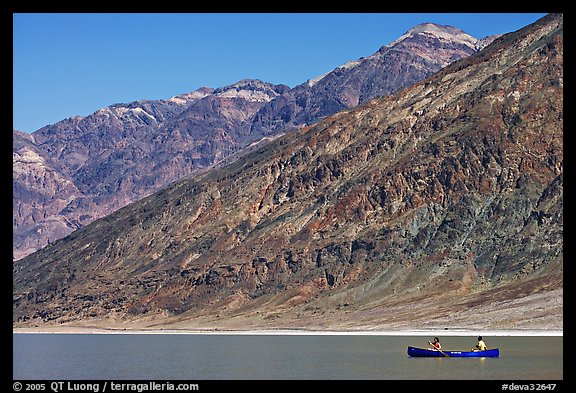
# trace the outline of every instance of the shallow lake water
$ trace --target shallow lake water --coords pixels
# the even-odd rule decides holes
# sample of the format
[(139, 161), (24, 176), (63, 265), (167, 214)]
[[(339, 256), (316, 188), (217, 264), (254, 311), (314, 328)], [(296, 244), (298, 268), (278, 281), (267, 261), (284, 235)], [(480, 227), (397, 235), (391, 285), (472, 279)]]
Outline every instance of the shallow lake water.
[[(18, 380), (80, 380), (84, 379), (97, 380), (143, 379), (156, 380), (271, 380), (303, 379), (310, 380), (431, 380), (435, 379), (530, 380), (563, 380), (563, 336), (483, 337), (488, 347), (500, 349), (500, 358), (412, 358), (407, 355), (407, 346), (426, 347), (431, 337), (405, 336), (295, 335), (222, 335), (198, 334), (13, 334), (13, 379)], [(470, 350), (476, 343), (476, 337), (445, 336), (440, 338), (444, 350)]]

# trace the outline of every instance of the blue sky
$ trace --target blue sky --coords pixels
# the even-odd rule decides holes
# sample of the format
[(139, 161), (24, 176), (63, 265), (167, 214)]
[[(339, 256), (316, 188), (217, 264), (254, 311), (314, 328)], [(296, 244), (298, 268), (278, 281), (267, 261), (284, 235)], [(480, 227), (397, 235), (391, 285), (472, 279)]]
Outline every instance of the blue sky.
[(457, 27), (478, 38), (494, 34), (514, 31), (537, 20), (546, 14), (523, 13), (449, 14), (386, 13), (348, 13), (205, 14), (88, 14), (35, 14), (13, 14), (13, 128), (29, 132), (75, 115), (85, 116), (100, 108), (116, 103), (145, 99), (167, 99), (175, 95), (192, 91), (203, 86), (220, 87), (248, 78), (294, 86), (331, 70), (351, 60), (370, 55), (419, 23), (430, 22)]

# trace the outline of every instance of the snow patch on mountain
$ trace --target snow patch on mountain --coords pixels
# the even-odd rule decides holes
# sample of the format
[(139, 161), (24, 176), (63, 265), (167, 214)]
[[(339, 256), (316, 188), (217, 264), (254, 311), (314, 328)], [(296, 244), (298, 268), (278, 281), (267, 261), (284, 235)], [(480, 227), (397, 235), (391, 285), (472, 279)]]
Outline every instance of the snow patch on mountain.
[(226, 98), (240, 98), (250, 102), (262, 102), (266, 103), (280, 95), (280, 94), (273, 89), (274, 86), (268, 83), (259, 80), (245, 79), (231, 85), (214, 90), (214, 96)]
[(214, 89), (205, 87), (196, 90), (191, 92), (177, 95), (167, 100), (178, 105), (184, 105), (193, 102), (197, 101), (211, 94)]
[(215, 95), (219, 97), (230, 98), (240, 98), (250, 102), (268, 102), (272, 100), (277, 95), (272, 95), (267, 92), (259, 90), (246, 90), (242, 89), (238, 90), (234, 89), (230, 89), (217, 94)]
[(155, 117), (140, 107), (130, 108), (122, 106), (114, 106), (110, 107), (104, 108), (95, 112), (96, 114), (103, 115), (108, 118), (111, 115), (117, 118), (128, 118), (132, 116), (138, 117), (145, 116), (155, 121), (158, 121)]
[(137, 107), (138, 108), (131, 108), (129, 111), (137, 115), (144, 115), (150, 118), (155, 121), (157, 121), (157, 119), (152, 115), (147, 112), (141, 108)]
[(354, 61), (350, 61), (339, 67), (337, 68), (342, 69), (351, 69), (356, 67), (361, 64), (361, 60), (352, 60)]
[(443, 40), (461, 43), (474, 48), (478, 39), (455, 27), (440, 25), (432, 23), (422, 23), (412, 28), (397, 39), (388, 44), (387, 47), (392, 47), (407, 39), (419, 34), (431, 35), (436, 37), (441, 40)]

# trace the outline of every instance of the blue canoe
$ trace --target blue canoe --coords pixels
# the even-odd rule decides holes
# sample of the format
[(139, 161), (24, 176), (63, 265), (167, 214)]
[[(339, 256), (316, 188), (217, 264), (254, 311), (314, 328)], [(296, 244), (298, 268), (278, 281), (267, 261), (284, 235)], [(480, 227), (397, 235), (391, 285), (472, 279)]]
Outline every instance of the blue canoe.
[(499, 349), (491, 349), (483, 351), (448, 351), (444, 350), (440, 351), (431, 349), (425, 349), (413, 347), (409, 346), (407, 352), (410, 357), (499, 357)]

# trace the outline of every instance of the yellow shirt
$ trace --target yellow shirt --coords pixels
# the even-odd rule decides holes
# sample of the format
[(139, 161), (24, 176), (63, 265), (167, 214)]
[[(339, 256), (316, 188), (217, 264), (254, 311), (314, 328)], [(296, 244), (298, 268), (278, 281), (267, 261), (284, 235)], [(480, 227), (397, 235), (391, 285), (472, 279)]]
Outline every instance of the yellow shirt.
[(482, 351), (486, 350), (487, 348), (487, 347), (484, 342), (483, 340), (480, 340), (477, 345), (476, 348)]

